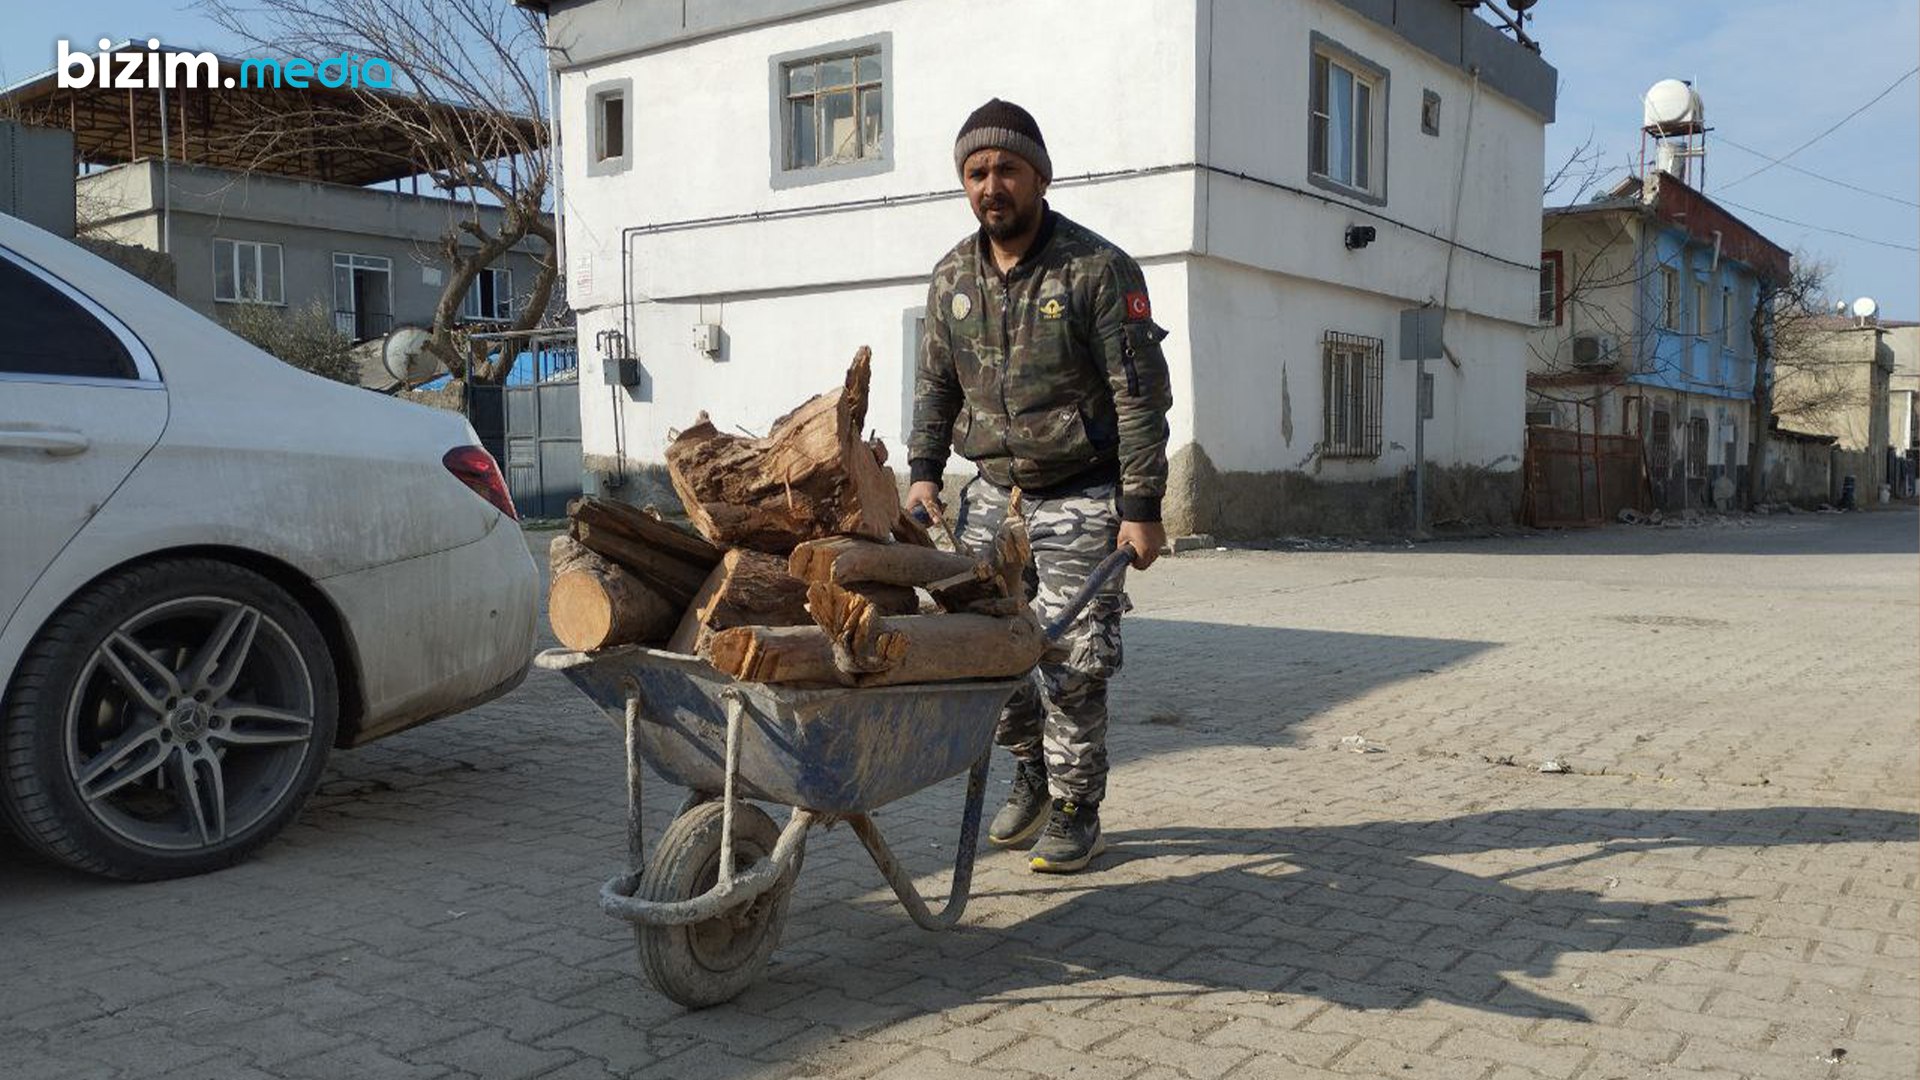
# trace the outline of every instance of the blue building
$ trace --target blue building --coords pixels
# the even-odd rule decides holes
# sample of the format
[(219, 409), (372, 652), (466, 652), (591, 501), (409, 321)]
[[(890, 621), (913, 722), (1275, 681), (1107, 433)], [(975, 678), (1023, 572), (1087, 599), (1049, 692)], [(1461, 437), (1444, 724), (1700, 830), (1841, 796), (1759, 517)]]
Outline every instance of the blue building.
[[(1790, 254), (1674, 175), (1654, 170), (1645, 178), (1630, 178), (1594, 202), (1544, 211), (1538, 316), (1528, 377), (1528, 425), (1636, 440), (1645, 470), (1639, 500), (1665, 510), (1731, 505), (1747, 481), (1754, 432), (1757, 340), (1771, 332), (1763, 300), (1770, 288), (1787, 280)], [(1631, 502), (1616, 485), (1610, 504)], [(1601, 442), (1616, 449), (1626, 444), (1617, 438)]]

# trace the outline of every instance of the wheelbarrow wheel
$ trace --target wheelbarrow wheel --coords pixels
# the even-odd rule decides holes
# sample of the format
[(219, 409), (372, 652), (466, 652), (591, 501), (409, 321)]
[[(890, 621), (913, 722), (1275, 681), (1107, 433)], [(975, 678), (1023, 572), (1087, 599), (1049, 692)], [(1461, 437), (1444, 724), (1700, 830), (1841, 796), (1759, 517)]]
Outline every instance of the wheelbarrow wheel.
[[(690, 1008), (702, 1008), (732, 1000), (761, 976), (778, 941), (800, 859), (798, 855), (781, 881), (754, 899), (702, 922), (681, 926), (635, 926), (642, 969), (650, 982), (671, 1000)], [(656, 846), (636, 890), (642, 899), (659, 902), (682, 901), (705, 894), (718, 880), (724, 804), (718, 801), (696, 804), (674, 820)], [(780, 832), (767, 814), (749, 803), (735, 806), (735, 873), (742, 873), (770, 856)]]

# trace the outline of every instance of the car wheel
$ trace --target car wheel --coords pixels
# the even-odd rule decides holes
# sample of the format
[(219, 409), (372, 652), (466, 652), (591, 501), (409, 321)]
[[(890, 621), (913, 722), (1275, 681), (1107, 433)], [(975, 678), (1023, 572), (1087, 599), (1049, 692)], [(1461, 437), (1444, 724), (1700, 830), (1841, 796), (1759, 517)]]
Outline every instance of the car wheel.
[(122, 571), (90, 586), (57, 613), (29, 646), (9, 684), (0, 729), (0, 808), (24, 841), (51, 858), (86, 872), (144, 881), (201, 873), (231, 865), (271, 838), (293, 818), (317, 783), (337, 725), (338, 701), (332, 655), (312, 618), (285, 591), (257, 573), (224, 562), (196, 558), (160, 561)]

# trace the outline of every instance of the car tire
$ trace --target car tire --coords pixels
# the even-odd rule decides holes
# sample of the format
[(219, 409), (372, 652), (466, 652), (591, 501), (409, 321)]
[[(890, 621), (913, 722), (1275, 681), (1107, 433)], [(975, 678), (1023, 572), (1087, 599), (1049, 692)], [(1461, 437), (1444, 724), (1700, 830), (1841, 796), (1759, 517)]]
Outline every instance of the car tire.
[(215, 559), (178, 557), (132, 567), (95, 582), (61, 608), (31, 642), (8, 685), (0, 720), (0, 810), (22, 841), (53, 860), (85, 872), (128, 880), (151, 880), (203, 873), (232, 865), (272, 838), (296, 815), (318, 782), (338, 724), (338, 690), (330, 648), (309, 614), (278, 585), (251, 570)]

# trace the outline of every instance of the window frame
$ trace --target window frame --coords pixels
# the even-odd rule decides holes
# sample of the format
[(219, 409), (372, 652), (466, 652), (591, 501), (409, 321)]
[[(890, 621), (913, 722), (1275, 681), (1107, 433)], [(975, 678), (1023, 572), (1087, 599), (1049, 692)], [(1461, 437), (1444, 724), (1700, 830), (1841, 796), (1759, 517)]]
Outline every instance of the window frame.
[[(1391, 114), (1391, 70), (1316, 31), (1310, 37), (1307, 71), (1307, 179), (1312, 185), (1370, 205), (1386, 205), (1388, 197), (1389, 125)], [(1367, 184), (1357, 184), (1342, 180), (1328, 172), (1316, 171), (1316, 165), (1330, 170), (1332, 155), (1332, 113), (1314, 107), (1329, 108), (1318, 77), (1322, 60), (1328, 64), (1328, 83), (1324, 93), (1331, 94), (1332, 68), (1337, 66), (1353, 76), (1356, 97), (1362, 84), (1369, 90), (1369, 106), (1365, 120), (1367, 129), (1366, 154)], [(1325, 123), (1329, 141), (1323, 150), (1317, 136), (1320, 121)], [(1356, 173), (1361, 168), (1359, 143), (1355, 144)]]
[[(1322, 335), (1322, 435), (1319, 454), (1326, 459), (1378, 459), (1383, 446), (1384, 339), (1327, 330)], [(1358, 397), (1353, 394), (1357, 373), (1358, 377)]]
[(1564, 324), (1565, 280), (1564, 269), (1565, 259), (1563, 250), (1550, 250), (1541, 252), (1541, 275), (1544, 280), (1548, 268), (1552, 267), (1551, 300), (1546, 282), (1542, 282), (1537, 294), (1542, 307), (1550, 306), (1550, 311), (1536, 311), (1537, 318), (1540, 323), (1558, 326)]
[(1733, 348), (1733, 341), (1731, 328), (1735, 309), (1733, 286), (1729, 285), (1722, 285), (1720, 292), (1721, 297), (1720, 310), (1719, 345), (1723, 351), (1731, 352)]
[[(284, 308), (286, 304), (284, 246), (277, 242), (241, 239), (215, 236), (212, 241), (213, 279), (213, 300), (217, 303), (255, 303)], [(240, 257), (242, 245), (252, 248), (254, 253), (254, 271), (264, 290), (264, 251), (271, 247), (276, 254), (277, 283), (279, 295), (278, 299), (250, 298), (240, 295), (241, 267)], [(234, 296), (220, 296), (220, 252), (222, 243), (230, 246), (229, 269)]]
[(1672, 266), (1664, 264), (1658, 267), (1658, 279), (1661, 285), (1659, 324), (1660, 328), (1677, 333), (1680, 329), (1680, 294), (1678, 270)]
[[(513, 302), (512, 271), (510, 267), (487, 266), (482, 268), (475, 276), (461, 300), (460, 317), (461, 323), (484, 323), (492, 325), (507, 324), (513, 321)], [(507, 309), (505, 316), (470, 313), (468, 303), (471, 299), (476, 313), (481, 303), (481, 279), (492, 275), (496, 311), (504, 299)], [(507, 283), (503, 296), (497, 275), (504, 275)]]
[(104, 327), (121, 345), (132, 362), (132, 376), (71, 375), (48, 372), (16, 372), (0, 371), (0, 382), (157, 389), (165, 386), (153, 356), (136, 334), (109, 311), (77, 288), (38, 264), (23, 252), (0, 246), (0, 259), (16, 267), (74, 303)]
[[(631, 77), (594, 82), (586, 88), (587, 116), (587, 176), (592, 177), (612, 175), (628, 171), (632, 167), (634, 150), (633, 129), (634, 104)], [(619, 137), (622, 154), (604, 155), (606, 132), (604, 122), (603, 101), (616, 98), (623, 102)]]
[(1694, 414), (1689, 416), (1685, 429), (1685, 459), (1686, 478), (1690, 480), (1707, 478), (1711, 441), (1711, 423), (1705, 415)]
[(1693, 281), (1693, 290), (1692, 305), (1694, 309), (1693, 336), (1702, 340), (1708, 340), (1712, 337), (1707, 301), (1710, 285), (1704, 278), (1695, 277)]
[[(770, 186), (777, 190), (872, 176), (890, 172), (894, 166), (895, 107), (892, 33), (886, 32), (776, 54), (769, 57)], [(875, 154), (847, 160), (825, 160), (802, 166), (790, 166), (792, 138), (791, 95), (788, 88), (788, 71), (801, 66), (863, 55), (876, 57), (880, 69), (877, 86), (881, 115), (879, 146)], [(854, 82), (854, 124), (860, 124), (861, 88), (870, 84), (856, 77)]]
[[(394, 278), (391, 257), (334, 251), (331, 263), (334, 300), (332, 309), (333, 321), (336, 330), (357, 337), (357, 325), (341, 326), (341, 316), (347, 314), (349, 323), (358, 322), (353, 317), (361, 314), (355, 305), (351, 287), (353, 270), (361, 270), (384, 273), (386, 280), (386, 315), (390, 323), (393, 319), (394, 297)], [(341, 291), (343, 269), (346, 273), (347, 292), (343, 298)]]

